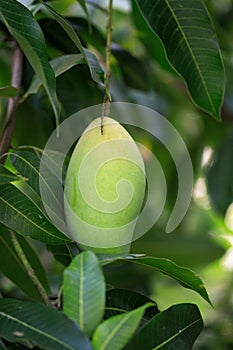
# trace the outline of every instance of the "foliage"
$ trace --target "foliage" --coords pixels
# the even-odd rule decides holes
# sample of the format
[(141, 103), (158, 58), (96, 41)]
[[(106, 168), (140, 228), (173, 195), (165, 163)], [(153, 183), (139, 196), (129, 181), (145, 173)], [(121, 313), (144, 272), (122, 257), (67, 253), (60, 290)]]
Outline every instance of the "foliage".
[[(77, 244), (69, 239), (48, 217), (43, 206), (39, 185), (41, 180), (46, 188), (46, 205), (62, 226), (65, 220), (63, 212), (63, 200), (59, 195), (56, 175), (48, 169), (44, 178), (40, 173), (40, 162), (44, 146), (52, 131), (71, 114), (91, 105), (101, 104), (106, 93), (104, 78), (106, 58), (106, 25), (108, 16), (107, 1), (75, 1), (0, 0), (0, 149), (2, 162), (0, 171), (0, 349), (113, 349), (165, 349), (228, 350), (233, 344), (231, 331), (233, 323), (232, 306), (232, 211), (233, 200), (232, 151), (232, 29), (233, 6), (226, 0), (217, 1), (187, 0), (134, 0), (114, 3), (113, 19), (110, 93), (113, 101), (125, 101), (145, 105), (165, 114), (183, 137), (193, 161), (195, 184), (191, 206), (184, 220), (172, 235), (164, 235), (167, 218), (176, 198), (177, 186), (177, 174), (172, 160), (166, 149), (150, 135), (131, 129), (133, 137), (153, 152), (165, 170), (168, 190), (164, 212), (157, 225), (146, 235), (133, 244), (132, 249), (136, 254), (118, 258), (99, 256), (90, 251), (80, 252)], [(49, 154), (51, 162), (60, 155)], [(63, 170), (65, 178), (68, 155)], [(218, 274), (222, 279), (219, 287)], [(216, 309), (211, 308), (212, 301)]]

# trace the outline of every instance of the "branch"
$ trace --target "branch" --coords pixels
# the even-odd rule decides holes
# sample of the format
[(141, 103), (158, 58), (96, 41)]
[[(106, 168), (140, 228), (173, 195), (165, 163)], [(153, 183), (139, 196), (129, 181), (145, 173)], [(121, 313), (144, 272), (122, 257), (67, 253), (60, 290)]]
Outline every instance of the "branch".
[[(16, 118), (16, 114), (19, 102), (19, 95), (13, 98), (9, 98), (8, 102), (6, 118), (5, 124), (1, 135), (0, 142), (0, 156), (2, 156), (1, 161), (4, 164), (6, 156), (3, 156), (6, 152), (7, 153), (10, 147)], [(11, 85), (15, 87), (19, 90), (21, 85), (22, 77), (23, 54), (19, 47), (15, 42), (15, 47), (13, 56), (12, 69)]]

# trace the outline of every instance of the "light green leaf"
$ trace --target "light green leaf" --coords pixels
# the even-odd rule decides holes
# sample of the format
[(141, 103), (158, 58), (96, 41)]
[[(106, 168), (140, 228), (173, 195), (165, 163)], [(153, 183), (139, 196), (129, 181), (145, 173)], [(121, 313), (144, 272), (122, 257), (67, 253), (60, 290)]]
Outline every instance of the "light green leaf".
[(168, 58), (171, 63), (186, 82), (190, 93), (193, 100), (198, 106), (218, 120), (220, 120), (220, 111), (223, 99), (225, 84), (224, 69), (221, 54), (214, 30), (207, 10), (202, 0), (182, 0), (178, 1), (170, 0), (135, 0), (139, 7), (145, 19), (152, 29), (161, 39), (165, 47)]
[(53, 108), (57, 125), (59, 122), (59, 107), (56, 94), (56, 84), (54, 72), (49, 63), (48, 60), (45, 41), (42, 30), (30, 11), (23, 5), (17, 1), (13, 0), (0, 0), (0, 16), (9, 31), (18, 43), (36, 73), (40, 79), (47, 93)]
[(94, 333), (93, 338), (92, 344), (94, 350), (119, 350), (123, 349), (135, 332), (143, 316), (145, 309), (153, 304), (148, 303), (134, 310), (127, 313), (114, 316), (108, 319), (99, 325)]
[[(74, 66), (79, 64), (83, 64), (85, 62), (82, 54), (68, 54), (70, 55), (66, 55), (60, 56), (50, 61), (50, 63), (55, 73), (56, 78)], [(40, 80), (36, 74), (33, 78), (31, 83), (23, 98), (27, 98), (30, 94), (36, 94), (42, 84)]]
[(27, 197), (14, 186), (10, 184), (0, 186), (0, 221), (5, 225), (11, 229), (24, 236), (29, 236), (34, 239), (50, 244), (60, 244), (65, 243), (70, 241), (67, 237), (60, 232), (45, 216), (41, 210)]
[(33, 303), (4, 298), (5, 299), (0, 299), (0, 337), (11, 342), (16, 342), (25, 340), (29, 340), (33, 344), (41, 349), (68, 350), (93, 350), (88, 339), (76, 324), (70, 320), (61, 312), (53, 308), (40, 304)]
[(105, 299), (105, 283), (103, 273), (98, 260), (94, 253), (86, 251), (76, 256), (68, 268), (64, 271), (63, 284), (63, 307), (64, 313), (77, 323), (86, 334), (91, 334), (96, 327), (101, 321), (104, 313)]
[(194, 342), (199, 335), (203, 327), (203, 322), (199, 311), (196, 305), (188, 304), (179, 304), (171, 307), (155, 316), (137, 333), (126, 348), (126, 350), (173, 350), (191, 350)]
[(13, 86), (4, 86), (6, 87), (1, 87), (0, 90), (0, 96), (14, 97), (17, 96), (18, 92), (18, 89)]
[(205, 299), (209, 303), (212, 305), (204, 285), (202, 281), (196, 273), (189, 269), (180, 266), (168, 259), (160, 258), (149, 257), (135, 258), (131, 257), (127, 258), (126, 256), (125, 260), (131, 262), (140, 264), (154, 268), (162, 273), (171, 277), (176, 280), (184, 287), (195, 291)]

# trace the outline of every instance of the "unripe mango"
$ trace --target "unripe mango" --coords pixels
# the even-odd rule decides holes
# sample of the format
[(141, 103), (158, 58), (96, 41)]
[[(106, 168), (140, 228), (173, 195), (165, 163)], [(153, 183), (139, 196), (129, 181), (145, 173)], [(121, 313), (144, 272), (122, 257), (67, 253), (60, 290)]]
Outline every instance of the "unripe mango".
[(130, 244), (133, 239), (133, 233), (136, 222), (141, 209), (145, 193), (145, 172), (143, 160), (136, 144), (125, 128), (121, 126), (118, 122), (106, 116), (103, 120), (103, 128), (101, 133), (100, 118), (95, 119), (84, 132), (80, 138), (74, 150), (69, 164), (65, 181), (64, 198), (65, 215), (70, 237), (77, 242), (81, 248), (90, 249), (97, 253), (105, 255), (122, 255), (127, 254), (130, 248)]

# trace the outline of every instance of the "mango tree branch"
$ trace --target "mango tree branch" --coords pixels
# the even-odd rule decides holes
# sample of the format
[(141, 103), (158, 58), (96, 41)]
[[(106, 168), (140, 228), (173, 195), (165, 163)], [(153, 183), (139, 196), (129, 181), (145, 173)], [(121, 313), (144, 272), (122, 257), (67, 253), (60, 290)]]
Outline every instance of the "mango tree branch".
[[(12, 137), (15, 124), (16, 116), (19, 100), (19, 92), (17, 97), (9, 98), (7, 108), (6, 118), (5, 123), (0, 139), (0, 154), (1, 158), (1, 162), (4, 163), (5, 159), (4, 154), (7, 153), (11, 144)], [(15, 87), (20, 90), (22, 78), (23, 55), (22, 51), (15, 42), (15, 45), (12, 63), (12, 70), (11, 85)]]

